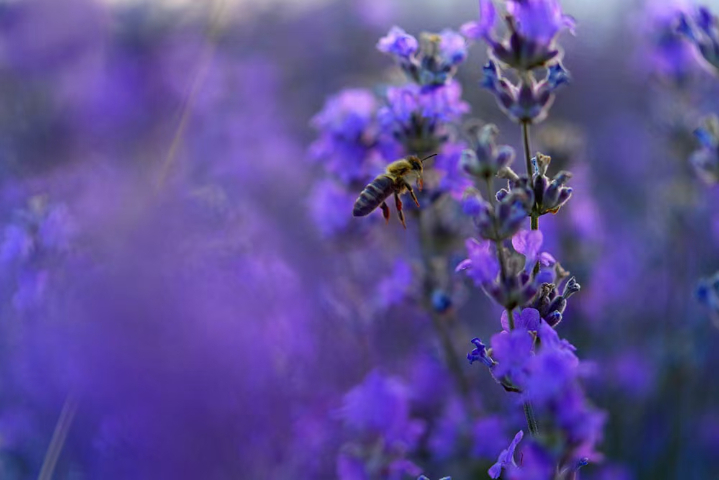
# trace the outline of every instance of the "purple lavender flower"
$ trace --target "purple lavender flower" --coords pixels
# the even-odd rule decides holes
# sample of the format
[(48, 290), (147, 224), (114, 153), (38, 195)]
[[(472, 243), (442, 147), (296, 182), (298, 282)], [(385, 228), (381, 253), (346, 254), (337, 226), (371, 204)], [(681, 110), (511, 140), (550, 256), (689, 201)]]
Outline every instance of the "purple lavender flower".
[(465, 242), (469, 258), (460, 263), (456, 268), (456, 271), (466, 270), (469, 277), (473, 279), (478, 286), (494, 281), (499, 273), (500, 267), (495, 254), (491, 249), (491, 245), (489, 241), (478, 241), (474, 239), (470, 239)]
[(495, 363), (488, 355), (486, 346), (482, 342), (479, 338), (475, 338), (470, 341), (476, 346), (471, 352), (467, 354), (467, 358), (471, 364), (476, 361), (480, 361), (487, 366), (491, 368)]
[(375, 370), (369, 373), (361, 384), (355, 387), (344, 396), (343, 405), (339, 413), (347, 428), (362, 436), (367, 435), (371, 437), (379, 436), (391, 447), (397, 446), (406, 450), (414, 447), (424, 429), (423, 422), (410, 418), (410, 407), (407, 387), (397, 378), (386, 376)]
[(377, 48), (384, 53), (392, 55), (403, 70), (412, 81), (419, 85), (430, 89), (447, 84), (455, 74), (457, 66), (465, 60), (467, 55), (466, 41), (463, 36), (451, 30), (445, 30), (438, 34), (422, 33), (419, 41), (395, 25), (389, 33), (378, 42)]
[(377, 42), (377, 49), (384, 53), (390, 54), (405, 60), (409, 60), (417, 51), (419, 47), (419, 44), (415, 37), (406, 33), (401, 27), (393, 26), (385, 37), (383, 37)]
[(528, 377), (528, 361), (532, 357), (533, 337), (526, 329), (515, 329), (511, 331), (506, 331), (496, 334), (491, 338), (492, 352), (493, 358), (497, 363), (494, 365), (492, 373), (502, 384), (506, 383), (516, 388), (521, 389), (525, 387)]
[(695, 130), (695, 135), (700, 143), (700, 149), (694, 152), (690, 158), (690, 162), (694, 168), (698, 176), (705, 182), (711, 185), (719, 182), (719, 117), (712, 115), (705, 118), (702, 126)]
[(440, 174), (439, 187), (440, 190), (447, 193), (457, 200), (461, 200), (464, 193), (471, 185), (471, 181), (463, 173), (460, 167), (465, 149), (466, 145), (458, 142), (451, 142), (444, 145), (442, 150), (439, 155), (435, 158), (434, 165), (434, 170)]
[(501, 170), (509, 166), (514, 159), (515, 154), (514, 149), (506, 145), (497, 146), (496, 141), (499, 131), (496, 126), (489, 124), (477, 131), (476, 139), (473, 148), (465, 150), (462, 155), (461, 162), (461, 167), (468, 175), (484, 179), (489, 179), (495, 176)]
[(496, 463), (488, 470), (489, 476), (493, 479), (498, 479), (501, 475), (503, 469), (517, 468), (517, 465), (514, 459), (514, 454), (517, 446), (524, 436), (523, 431), (520, 430), (515, 436), (508, 448), (502, 451), (499, 456)]
[(351, 480), (377, 477), (400, 480), (405, 475), (419, 475), (422, 471), (405, 457), (416, 445), (424, 429), (424, 423), (410, 418), (410, 407), (407, 387), (398, 379), (386, 376), (375, 370), (369, 373), (362, 383), (346, 394), (343, 400), (343, 405), (339, 413), (347, 429), (352, 435), (352, 440), (343, 447), (346, 452), (354, 452), (351, 458), (341, 454), (338, 460), (338, 471), (344, 475), (343, 479)]
[(485, 40), (493, 57), (507, 66), (522, 71), (527, 71), (540, 67), (546, 66), (549, 62), (559, 60), (561, 56), (561, 50), (556, 44), (556, 38), (561, 31), (567, 29), (573, 31), (575, 22), (573, 18), (564, 14), (557, 0), (508, 0), (507, 4), (509, 33), (508, 37), (501, 41), (496, 39), (493, 32), (496, 15), (496, 10), (491, 0), (479, 0), (480, 18), (478, 22), (471, 22), (462, 26), (461, 31), (468, 38)]
[(461, 86), (456, 82), (451, 82), (446, 85), (430, 90), (426, 90), (415, 84), (409, 84), (397, 87), (389, 87), (386, 93), (386, 105), (380, 108), (378, 112), (378, 118), (381, 129), (389, 136), (391, 140), (398, 143), (404, 147), (405, 152), (423, 155), (439, 150), (439, 146), (448, 140), (449, 136), (446, 125), (460, 119), (462, 115), (469, 111), (469, 106), (461, 98)]
[(482, 198), (478, 190), (474, 190), (470, 192), (464, 203), (464, 211), (473, 217), (474, 224), (480, 236), (485, 239), (495, 241), (501, 241), (511, 237), (517, 232), (528, 216), (534, 200), (531, 191), (525, 188), (510, 188), (497, 194), (496, 202), (487, 201)]
[(525, 306), (536, 294), (538, 290), (538, 283), (545, 275), (539, 275), (535, 277), (524, 269), (525, 260), (523, 256), (511, 254), (502, 247), (506, 261), (504, 276), (497, 281), (500, 266), (496, 256), (492, 254), (491, 243), (487, 241), (481, 242), (471, 239), (466, 242), (469, 258), (458, 265), (455, 271), (467, 270), (467, 274), (474, 280), (477, 285), (485, 289), (488, 295), (501, 305), (508, 309), (513, 309), (519, 306)]
[[(521, 466), (509, 467), (508, 476), (508, 480), (541, 480), (550, 479), (557, 475), (557, 465), (555, 460), (546, 449), (535, 442), (530, 441), (525, 444), (522, 450)], [(564, 475), (568, 472), (562, 472)]]
[[(539, 327), (540, 323), (540, 316), (538, 310), (531, 308), (526, 308), (514, 316), (514, 325), (515, 329), (520, 329), (532, 332), (536, 332)], [(502, 313), (500, 322), (504, 331), (508, 331), (510, 330), (508, 314), (505, 309)]]
[(359, 89), (347, 89), (329, 98), (322, 109), (312, 120), (312, 124), (319, 132), (319, 137), (310, 147), (311, 157), (316, 161), (321, 161), (326, 169), (345, 183), (366, 179), (382, 162), (376, 149), (378, 132), (376, 122), (377, 100), (370, 91)]
[(639, 14), (642, 18), (631, 18), (632, 25), (639, 25), (639, 29), (633, 30), (637, 36), (636, 40), (640, 47), (637, 53), (636, 63), (646, 72), (656, 73), (660, 78), (666, 79), (679, 83), (683, 82), (694, 72), (698, 69), (697, 50), (677, 32), (677, 22), (681, 15), (689, 11), (689, 2), (685, 0), (666, 0), (661, 2), (651, 1), (644, 2), (643, 8)]
[(531, 76), (523, 77), (516, 86), (503, 76), (501, 70), (496, 63), (490, 60), (483, 68), (484, 75), (481, 86), (491, 91), (494, 95), (500, 108), (514, 121), (520, 123), (538, 123), (546, 118), (555, 97), (554, 92), (561, 86), (569, 82), (569, 74), (559, 62), (548, 66), (546, 78), (538, 82)]
[(517, 252), (525, 256), (528, 267), (533, 267), (535, 262), (539, 255), (539, 251), (543, 242), (543, 235), (541, 231), (537, 230), (522, 230), (512, 237), (512, 245)]
[(705, 7), (699, 7), (693, 14), (681, 13), (679, 19), (678, 32), (685, 36), (697, 49), (706, 62), (712, 69), (716, 73), (719, 68), (719, 27), (717, 23), (717, 17), (713, 14)]

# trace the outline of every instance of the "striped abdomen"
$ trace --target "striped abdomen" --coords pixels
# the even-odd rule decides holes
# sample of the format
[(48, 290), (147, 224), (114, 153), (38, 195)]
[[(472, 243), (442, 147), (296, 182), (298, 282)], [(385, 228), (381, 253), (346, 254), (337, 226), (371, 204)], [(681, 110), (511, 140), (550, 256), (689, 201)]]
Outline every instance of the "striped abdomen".
[(355, 202), (353, 210), (353, 217), (366, 216), (382, 204), (388, 196), (392, 194), (393, 190), (393, 179), (386, 175), (379, 175), (369, 184), (365, 188)]

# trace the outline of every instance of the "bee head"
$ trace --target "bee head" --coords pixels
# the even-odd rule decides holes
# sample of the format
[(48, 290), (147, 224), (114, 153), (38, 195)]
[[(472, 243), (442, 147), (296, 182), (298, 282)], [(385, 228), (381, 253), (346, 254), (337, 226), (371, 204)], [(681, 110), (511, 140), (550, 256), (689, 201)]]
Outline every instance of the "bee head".
[(423, 167), (422, 160), (417, 157), (417, 156), (412, 155), (407, 158), (407, 160), (410, 164), (413, 170), (419, 173), (423, 173)]

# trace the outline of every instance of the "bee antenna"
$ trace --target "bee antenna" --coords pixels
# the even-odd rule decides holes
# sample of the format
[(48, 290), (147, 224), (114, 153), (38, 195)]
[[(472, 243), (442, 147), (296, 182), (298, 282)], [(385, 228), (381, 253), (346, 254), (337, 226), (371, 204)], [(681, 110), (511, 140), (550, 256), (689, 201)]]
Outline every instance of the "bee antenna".
[(427, 160), (438, 155), (437, 153), (430, 155), (422, 159), (421, 162), (423, 163)]

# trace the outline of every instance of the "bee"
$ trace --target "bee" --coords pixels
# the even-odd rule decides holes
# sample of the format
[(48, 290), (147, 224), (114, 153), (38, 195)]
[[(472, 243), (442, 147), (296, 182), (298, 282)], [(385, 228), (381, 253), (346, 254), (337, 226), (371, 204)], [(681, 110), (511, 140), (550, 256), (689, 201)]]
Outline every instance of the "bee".
[(413, 155), (393, 162), (386, 167), (385, 173), (379, 175), (365, 187), (355, 202), (352, 216), (359, 217), (368, 215), (379, 206), (387, 223), (390, 217), (390, 210), (385, 200), (393, 194), (399, 218), (404, 228), (406, 229), (405, 217), (402, 208), (401, 194), (408, 192), (416, 205), (420, 207), (417, 197), (410, 183), (415, 177), (417, 187), (421, 191), (423, 187), (423, 162), (437, 155), (433, 154), (423, 159)]

